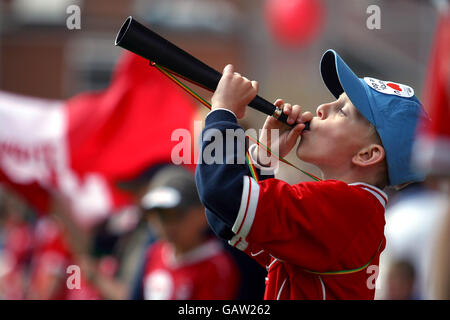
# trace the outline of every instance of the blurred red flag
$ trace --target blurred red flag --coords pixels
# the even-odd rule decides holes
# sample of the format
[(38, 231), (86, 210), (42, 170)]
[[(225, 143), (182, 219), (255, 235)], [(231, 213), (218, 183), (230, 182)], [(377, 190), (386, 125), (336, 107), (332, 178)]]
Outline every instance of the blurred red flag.
[(450, 171), (450, 64), (450, 12), (448, 10), (440, 12), (434, 40), (434, 44), (431, 54), (425, 86), (423, 103), (431, 119), (431, 125), (424, 127), (419, 125), (418, 138), (414, 160), (416, 165), (430, 173), (435, 174), (444, 174), (448, 175)]
[(184, 129), (191, 132), (195, 111), (195, 106), (188, 96), (155, 68), (150, 67), (148, 61), (131, 53), (126, 53), (120, 61), (114, 73), (110, 86), (105, 91), (80, 94), (64, 102), (48, 101), (0, 93), (0, 179), (6, 181), (42, 211), (48, 210), (49, 198), (46, 191), (55, 188), (70, 198), (76, 212), (89, 219), (104, 216), (109, 211), (129, 202), (129, 197), (115, 186), (115, 182), (136, 176), (139, 172), (159, 163), (171, 162), (171, 151), (178, 141), (171, 141), (172, 132), (177, 129)]

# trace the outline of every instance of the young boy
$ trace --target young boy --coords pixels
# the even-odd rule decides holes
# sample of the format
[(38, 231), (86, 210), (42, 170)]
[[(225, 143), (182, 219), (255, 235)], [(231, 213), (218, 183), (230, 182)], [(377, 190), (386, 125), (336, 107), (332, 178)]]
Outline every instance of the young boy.
[[(268, 270), (265, 299), (373, 299), (379, 258), (384, 246), (384, 213), (388, 196), (381, 190), (388, 185), (400, 185), (425, 178), (408, 166), (417, 118), (425, 113), (412, 88), (396, 83), (369, 78), (359, 79), (334, 50), (328, 50), (321, 59), (321, 73), (325, 84), (337, 100), (318, 106), (315, 117), (309, 112), (301, 113), (301, 106), (288, 104), (279, 99), (275, 103), (288, 117), (288, 123), (296, 125), (293, 129), (268, 116), (263, 132), (279, 128), (279, 139), (273, 142), (270, 135), (262, 134), (260, 141), (271, 148), (277, 144), (280, 156), (285, 156), (302, 136), (296, 152), (300, 159), (316, 165), (322, 172), (323, 182), (303, 182), (292, 186), (267, 174), (273, 169), (274, 161), (258, 162), (263, 159), (264, 150), (254, 144), (249, 150), (251, 159), (261, 174), (259, 183), (253, 179), (247, 166), (236, 154), (226, 154), (230, 146), (223, 145), (223, 161), (211, 164), (199, 163), (196, 172), (197, 187), (210, 225), (218, 235), (229, 240), (230, 244), (246, 252)], [(246, 105), (256, 96), (258, 84), (234, 72), (232, 65), (227, 65), (212, 99), (212, 111), (208, 114), (202, 136), (202, 155), (219, 131), (226, 136), (243, 129), (236, 122), (244, 116)], [(242, 148), (246, 142), (233, 137), (234, 150)], [(310, 122), (310, 129), (305, 131), (305, 122)], [(215, 156), (222, 154), (216, 150)]]

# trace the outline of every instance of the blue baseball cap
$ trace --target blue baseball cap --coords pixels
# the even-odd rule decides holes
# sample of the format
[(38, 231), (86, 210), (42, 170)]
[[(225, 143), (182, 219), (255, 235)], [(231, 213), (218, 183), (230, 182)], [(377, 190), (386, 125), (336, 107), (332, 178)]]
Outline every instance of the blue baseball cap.
[(380, 80), (368, 77), (358, 78), (355, 74), (334, 50), (329, 49), (323, 54), (320, 64), (322, 78), (325, 84), (332, 94), (337, 98), (344, 92), (363, 116), (375, 127), (381, 139), (385, 152), (388, 169), (389, 185), (393, 186), (409, 182), (423, 181), (425, 177), (424, 173), (414, 169), (411, 165), (411, 156), (418, 120), (423, 117), (427, 118), (426, 113), (411, 87), (394, 82)]

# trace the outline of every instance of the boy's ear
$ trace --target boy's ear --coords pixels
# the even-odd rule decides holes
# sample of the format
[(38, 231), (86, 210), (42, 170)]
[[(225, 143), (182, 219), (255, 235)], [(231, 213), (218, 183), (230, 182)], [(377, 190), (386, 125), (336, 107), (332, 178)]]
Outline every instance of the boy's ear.
[(385, 159), (385, 150), (381, 145), (377, 144), (372, 144), (359, 150), (358, 153), (353, 156), (352, 161), (353, 164), (361, 167), (365, 167), (377, 164), (381, 162)]

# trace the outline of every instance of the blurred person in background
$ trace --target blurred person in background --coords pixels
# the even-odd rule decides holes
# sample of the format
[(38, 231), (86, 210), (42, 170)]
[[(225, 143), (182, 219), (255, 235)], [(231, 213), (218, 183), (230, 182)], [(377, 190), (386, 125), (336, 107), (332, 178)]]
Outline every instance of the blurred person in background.
[[(39, 218), (35, 226), (32, 257), (30, 263), (30, 280), (27, 292), (26, 299), (39, 300), (74, 300), (81, 299), (86, 300), (101, 299), (100, 293), (86, 277), (85, 268), (80, 270), (79, 288), (74, 288), (67, 286), (67, 280), (70, 275), (67, 271), (69, 266), (73, 265), (80, 266), (79, 258), (71, 240), (78, 241), (67, 236), (67, 228), (59, 218), (55, 216), (45, 216)], [(77, 237), (83, 237), (83, 233), (79, 233)]]
[[(90, 230), (83, 231), (71, 216), (64, 213), (67, 208), (67, 203), (59, 202), (60, 208), (56, 210), (70, 231), (67, 236), (71, 239), (70, 243), (83, 243), (74, 247), (75, 255), (75, 261), (80, 267), (83, 282), (81, 288), (90, 287), (96, 292), (97, 296), (84, 294), (79, 290), (70, 290), (71, 295), (67, 299), (97, 299), (122, 300), (130, 297), (130, 291), (133, 287), (133, 282), (139, 269), (139, 262), (148, 245), (154, 242), (157, 236), (152, 227), (143, 216), (138, 204), (148, 185), (153, 175), (168, 164), (161, 163), (142, 170), (135, 177), (117, 182), (117, 187), (128, 194), (131, 200), (130, 204), (108, 215), (108, 218), (95, 226)], [(81, 242), (80, 236), (84, 238)]]
[(101, 299), (114, 300), (122, 300), (127, 298), (130, 287), (130, 275), (126, 274), (131, 271), (124, 267), (128, 264), (135, 264), (138, 260), (125, 254), (134, 246), (139, 247), (142, 245), (136, 236), (140, 229), (140, 217), (136, 209), (131, 206), (129, 206), (113, 214), (109, 219), (96, 228), (91, 247), (89, 251), (79, 256), (78, 260), (81, 270), (89, 281), (98, 291)]
[[(413, 152), (412, 165), (420, 169), (428, 175), (425, 184), (410, 186), (400, 193), (395, 203), (387, 211), (386, 236), (388, 244), (382, 258), (385, 263), (379, 263), (386, 268), (380, 270), (381, 285), (378, 294), (378, 298), (388, 298), (394, 296), (393, 288), (386, 283), (385, 274), (390, 275), (397, 268), (400, 261), (406, 262), (413, 268), (416, 275), (414, 283), (412, 297), (419, 299), (449, 299), (450, 286), (449, 277), (450, 270), (449, 255), (450, 248), (448, 238), (449, 233), (450, 183), (450, 129), (449, 125), (450, 117), (450, 7), (448, 1), (435, 1), (438, 12), (438, 20), (433, 47), (431, 51), (424, 94), (424, 103), (432, 121), (430, 125), (419, 124), (417, 132), (418, 137)], [(402, 290), (407, 291), (409, 286), (409, 282), (404, 282)], [(409, 271), (404, 271), (402, 277), (408, 277)], [(390, 277), (386, 276), (388, 284)]]
[(430, 280), (431, 262), (436, 231), (444, 215), (447, 199), (437, 191), (429, 189), (425, 184), (415, 184), (407, 187), (398, 193), (386, 213), (386, 222), (385, 231), (387, 246), (381, 257), (378, 290), (376, 291), (377, 299), (390, 299), (398, 296), (399, 291), (407, 292), (411, 290), (409, 294), (405, 294), (402, 299), (426, 299), (430, 294)]
[(389, 270), (389, 274), (387, 276), (387, 292), (388, 296), (386, 298), (390, 300), (414, 300), (414, 285), (416, 280), (415, 277), (415, 270), (413, 266), (410, 262), (399, 260), (392, 264)]
[(180, 167), (170, 166), (161, 170), (154, 177), (147, 193), (142, 198), (140, 205), (151, 223), (157, 225), (161, 239), (149, 246), (145, 256), (145, 261), (138, 280), (140, 285), (134, 295), (135, 299), (164, 300), (230, 299), (236, 299), (239, 286), (239, 272), (233, 260), (222, 246), (221, 242), (210, 233), (204, 214), (204, 209), (199, 200), (193, 174)]
[[(135, 275), (136, 268), (129, 269), (129, 265), (137, 265), (138, 259), (134, 248), (138, 249), (147, 243), (147, 228), (143, 230), (139, 211), (132, 205), (112, 213), (109, 218), (88, 230), (84, 229), (70, 216), (68, 202), (63, 198), (54, 194), (53, 215), (39, 218), (35, 228), (34, 243), (30, 267), (30, 283), (27, 295), (27, 299), (89, 300), (97, 299), (120, 300), (127, 299), (131, 280)], [(70, 276), (75, 275), (69, 267), (77, 267), (79, 271), (79, 279), (75, 280)], [(72, 287), (67, 282), (71, 281)], [(74, 285), (78, 280), (78, 286)]]
[[(432, 262), (434, 266), (431, 275), (431, 286), (432, 284), (431, 298), (435, 299), (450, 300), (450, 229), (450, 207), (449, 205), (445, 218), (441, 227), (438, 231), (436, 246)], [(448, 193), (448, 197), (450, 197), (450, 193)]]
[(26, 292), (29, 266), (33, 244), (33, 222), (32, 215), (29, 209), (22, 200), (12, 191), (2, 187), (0, 190), (0, 299), (8, 300), (15, 299), (24, 299)]
[(121, 283), (117, 283), (114, 279), (118, 268), (118, 264), (113, 247), (102, 246), (103, 229), (113, 218), (120, 217), (120, 212), (100, 224), (87, 229), (78, 224), (71, 213), (68, 199), (59, 194), (53, 193), (51, 212), (47, 215), (39, 216), (34, 226), (33, 243), (29, 271), (29, 283), (26, 293), (26, 299), (41, 300), (87, 300), (110, 299), (123, 297), (121, 287)]

